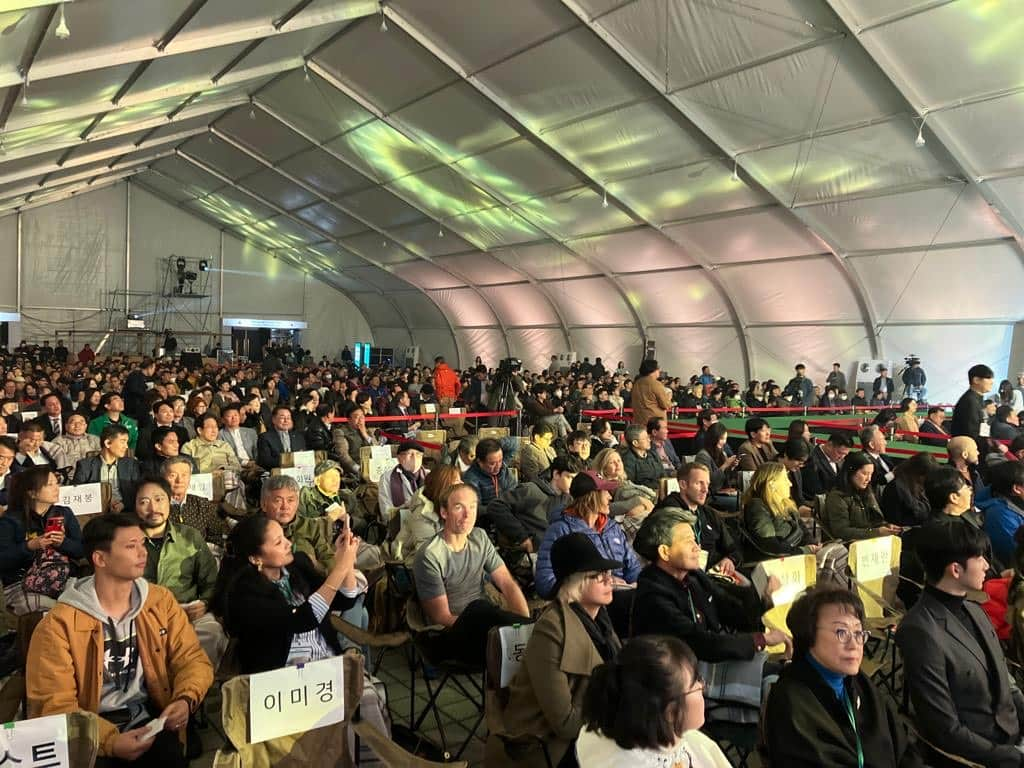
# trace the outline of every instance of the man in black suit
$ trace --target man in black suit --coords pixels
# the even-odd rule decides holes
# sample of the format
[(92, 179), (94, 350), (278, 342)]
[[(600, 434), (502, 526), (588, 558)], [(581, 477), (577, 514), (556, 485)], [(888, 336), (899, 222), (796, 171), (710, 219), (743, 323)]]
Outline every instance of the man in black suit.
[(803, 491), (811, 497), (826, 494), (837, 486), (839, 468), (854, 445), (850, 436), (843, 431), (836, 431), (824, 442), (814, 447), (801, 472)]
[(100, 437), (101, 450), (99, 456), (89, 457), (79, 460), (72, 481), (74, 485), (102, 482), (109, 483), (111, 491), (110, 512), (121, 512), (133, 496), (135, 488), (141, 478), (139, 466), (135, 459), (127, 456), (129, 432), (125, 427), (113, 422), (104, 427)]
[(302, 451), (306, 450), (305, 436), (301, 433), (293, 430), (293, 420), (290, 408), (284, 405), (278, 405), (272, 411), (272, 428), (259, 436), (257, 443), (257, 463), (266, 470), (281, 467), (281, 453)]
[[(919, 432), (933, 434), (950, 436), (944, 425), (945, 419), (945, 409), (940, 406), (933, 406), (928, 409), (926, 418), (921, 424), (919, 428)], [(927, 445), (944, 447), (947, 443), (947, 439), (940, 438), (930, 438), (920, 437), (920, 444)]]
[[(903, 656), (905, 681), (913, 706), (915, 727), (929, 744), (942, 751), (991, 768), (1016, 768), (1024, 764), (1024, 755), (1016, 748), (1024, 723), (1024, 696), (1009, 677), (1006, 661), (991, 622), (978, 604), (965, 598), (968, 591), (981, 591), (989, 564), (984, 557), (990, 543), (983, 532), (961, 519), (931, 522), (919, 530), (917, 538), (917, 555), (924, 569), (926, 585), (921, 596), (902, 621), (895, 637)], [(928, 765), (943, 766), (954, 764), (940, 755), (933, 755)]]
[(954, 436), (970, 436), (982, 449), (981, 426), (985, 420), (985, 414), (984, 395), (991, 391), (993, 385), (994, 373), (991, 368), (983, 364), (979, 364), (971, 367), (968, 372), (969, 388), (959, 399), (954, 408), (950, 433)]
[(51, 442), (64, 433), (65, 419), (63, 412), (62, 398), (56, 392), (48, 392), (41, 400), (43, 411), (36, 420), (43, 428), (45, 442)]
[(884, 433), (878, 425), (870, 425), (863, 428), (860, 432), (860, 440), (863, 449), (871, 459), (875, 466), (871, 481), (872, 487), (876, 490), (876, 494), (880, 493), (883, 486), (891, 482), (894, 478), (894, 463), (884, 457), (887, 447), (887, 441)]
[(170, 427), (177, 435), (179, 449), (187, 443), (190, 438), (186, 428), (174, 424), (174, 405), (168, 400), (159, 400), (154, 403), (151, 409), (153, 418), (151, 424), (140, 430), (136, 452), (136, 456), (140, 461), (153, 458), (155, 454), (154, 435), (161, 427)]
[(146, 412), (144, 399), (148, 389), (147, 384), (155, 373), (155, 362), (149, 358), (144, 358), (139, 368), (129, 373), (125, 381), (124, 392), (125, 412), (138, 422), (145, 418)]

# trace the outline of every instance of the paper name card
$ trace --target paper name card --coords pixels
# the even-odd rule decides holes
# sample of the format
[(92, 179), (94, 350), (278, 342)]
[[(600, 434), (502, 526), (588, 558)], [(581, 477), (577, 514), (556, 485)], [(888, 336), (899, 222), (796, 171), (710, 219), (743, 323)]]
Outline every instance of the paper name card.
[(305, 451), (292, 452), (292, 458), (293, 468), (305, 467), (314, 468), (316, 463), (315, 458), (315, 451), (309, 450)]
[[(808, 586), (808, 558), (814, 564), (814, 557), (809, 555), (803, 556), (799, 555), (760, 562), (751, 574), (751, 578), (759, 594), (763, 594), (770, 576), (776, 576), (782, 584), (772, 595), (772, 599), (775, 606), (785, 605), (793, 602)], [(816, 566), (812, 565), (810, 570), (812, 574)]]
[(315, 478), (314, 468), (311, 466), (295, 466), (287, 468), (284, 467), (280, 468), (281, 475), (292, 477), (301, 486), (305, 487), (313, 485)]
[(0, 730), (0, 765), (30, 768), (70, 768), (67, 719), (64, 714), (6, 723)]
[(271, 671), (249, 675), (250, 743), (257, 743), (338, 723), (344, 721), (344, 681), (343, 658), (339, 656)]
[(678, 493), (680, 490), (679, 483), (677, 478), (671, 477), (673, 478), (667, 478), (665, 482), (665, 486), (666, 494)]
[(504, 626), (499, 629), (501, 644), (500, 688), (504, 688), (508, 686), (521, 665), (523, 656), (530, 637), (534, 628), (535, 624), (520, 624), (522, 625)]
[(450, 413), (448, 414), (462, 414), (464, 410), (460, 407), (450, 407), (448, 412)]
[(371, 458), (368, 469), (369, 480), (374, 483), (379, 482), (382, 475), (399, 464), (397, 459), (388, 455), (387, 458)]
[(196, 473), (191, 476), (188, 493), (209, 500), (213, 500), (214, 496), (214, 485), (212, 473)]
[(856, 579), (861, 582), (868, 582), (883, 578), (891, 574), (892, 570), (894, 536), (885, 536), (871, 539), (859, 540), (851, 544), (850, 558), (854, 563)]
[(390, 446), (385, 445), (380, 447), (376, 445), (371, 447), (370, 454), (371, 460), (378, 459), (387, 459), (392, 457)]
[(97, 482), (88, 484), (67, 486), (60, 486), (60, 504), (71, 509), (76, 516), (99, 514), (102, 512), (102, 498), (101, 483)]
[(38, 411), (21, 411), (20, 414), (22, 418), (23, 422), (27, 422), (36, 419), (38, 415)]

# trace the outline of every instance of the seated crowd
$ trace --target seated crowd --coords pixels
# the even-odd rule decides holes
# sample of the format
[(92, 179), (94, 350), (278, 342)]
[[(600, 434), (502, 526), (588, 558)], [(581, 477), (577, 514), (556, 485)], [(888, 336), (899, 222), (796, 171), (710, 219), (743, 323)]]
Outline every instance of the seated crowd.
[[(358, 370), (347, 364), (299, 359), (286, 368), (272, 347), (265, 362), (187, 368), (174, 359), (43, 359), (27, 351), (0, 359), (4, 384), (0, 446), (0, 573), (8, 613), (45, 612), (29, 644), (26, 678), (29, 717), (86, 709), (99, 715), (99, 765), (182, 766), (197, 754), (197, 711), (229, 654), (239, 673), (255, 673), (336, 656), (346, 646), (331, 618), (413, 632), (426, 666), (482, 673), (496, 628), (531, 626), (531, 633), (486, 746), (487, 766), (730, 765), (721, 747), (737, 744), (715, 726), (740, 723), (757, 733), (764, 758), (771, 766), (942, 766), (965, 760), (985, 766), (1023, 766), (1024, 701), (1007, 661), (1022, 662), (1024, 616), (1024, 443), (1016, 414), (1020, 391), (999, 387), (998, 403), (985, 403), (993, 371), (976, 365), (950, 421), (908, 399), (889, 412), (897, 388), (882, 370), (871, 393), (849, 395), (838, 363), (819, 392), (801, 364), (789, 383), (751, 382), (745, 391), (704, 369), (687, 383), (663, 375), (655, 360), (643, 360), (637, 376), (587, 359), (566, 371), (514, 372), (512, 408), (525, 416), (522, 437), (461, 418), (447, 419), (442, 446), (418, 431), (454, 405), (472, 413), (505, 408), (482, 363), (460, 375), (438, 357), (431, 368)], [(909, 710), (866, 671), (874, 625), (845, 560), (857, 542), (892, 536), (903, 580), (891, 598), (902, 617), (895, 634)], [(726, 410), (813, 403), (838, 409), (847, 402), (884, 408), (815, 437), (805, 419), (786, 418), (783, 435), (769, 416), (751, 415), (731, 444)], [(83, 524), (61, 501), (61, 484), (102, 484), (105, 510)], [(762, 564), (787, 556), (812, 561), (819, 583), (796, 595)], [(393, 586), (383, 562), (406, 579), (408, 600), (394, 627), (380, 614)], [(310, 478), (300, 484), (290, 472), (297, 453), (315, 452)], [(212, 501), (192, 492), (195, 475), (214, 475), (218, 490)], [(897, 426), (922, 452), (889, 453)], [(903, 384), (923, 399), (925, 378), (917, 363)], [(727, 679), (755, 691), (748, 702), (729, 699)], [(694, 426), (669, 422), (674, 407), (696, 410)], [(380, 445), (392, 459), (377, 467)]]

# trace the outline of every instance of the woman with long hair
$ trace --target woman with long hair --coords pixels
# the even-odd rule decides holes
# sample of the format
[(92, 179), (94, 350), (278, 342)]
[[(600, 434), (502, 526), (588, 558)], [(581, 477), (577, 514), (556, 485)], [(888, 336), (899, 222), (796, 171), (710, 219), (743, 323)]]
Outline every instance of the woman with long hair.
[(925, 480), (931, 472), (938, 468), (938, 464), (930, 454), (919, 452), (895, 467), (893, 482), (887, 484), (882, 494), (880, 507), (885, 520), (895, 525), (904, 526), (914, 526), (924, 524), (931, 516), (931, 507), (925, 492)]
[(745, 527), (754, 549), (750, 554), (754, 559), (816, 552), (821, 546), (812, 542), (800, 519), (797, 507), (791, 496), (791, 484), (785, 466), (779, 462), (767, 462), (757, 468), (742, 499)]
[(222, 620), (229, 635), (237, 641), (240, 672), (249, 674), (327, 658), (341, 653), (338, 635), (330, 623), (330, 611), (345, 611), (353, 606), (361, 590), (354, 565), (359, 539), (346, 529), (335, 540), (334, 564), (324, 578), (304, 552), (294, 552), (279, 523), (262, 514), (243, 518), (230, 533), (213, 600), (214, 611)]
[[(60, 505), (60, 481), (47, 465), (22, 470), (13, 477), (8, 510), (0, 519), (0, 579), (3, 583), (7, 608), (17, 613), (52, 607), (67, 579), (73, 572), (75, 562), (84, 556), (81, 528), (73, 512), (67, 507)], [(43, 575), (43, 569), (47, 570), (50, 586), (49, 593), (37, 592), (30, 601), (25, 592), (34, 592), (21, 581), (34, 564)]]
[(651, 512), (657, 500), (657, 493), (645, 486), (633, 483), (626, 475), (621, 454), (614, 448), (606, 448), (599, 452), (592, 462), (593, 469), (601, 478), (609, 483), (612, 500), (610, 511), (613, 518), (624, 522), (627, 518), (637, 525), (630, 527), (633, 534), (645, 516)]
[(728, 431), (723, 423), (712, 423), (705, 433), (702, 447), (694, 457), (694, 462), (707, 467), (710, 475), (709, 501), (711, 506), (726, 511), (735, 511), (738, 507), (738, 497), (736, 489), (730, 486), (735, 469), (739, 462), (739, 457), (727, 455), (725, 451), (727, 443)]
[(902, 530), (897, 526), (887, 524), (871, 486), (875, 463), (866, 452), (858, 451), (849, 453), (840, 469), (837, 486), (827, 495), (822, 512), (822, 524), (831, 537), (845, 540), (864, 539), (888, 535), (897, 535)]
[(1007, 378), (1000, 382), (997, 392), (998, 402), (999, 405), (1010, 405), (1013, 409), (1014, 413), (1018, 413), (1024, 409), (1024, 396), (1019, 389), (1015, 388)]
[(748, 408), (764, 408), (766, 404), (764, 389), (760, 381), (756, 380), (751, 380), (743, 397), (744, 402)]

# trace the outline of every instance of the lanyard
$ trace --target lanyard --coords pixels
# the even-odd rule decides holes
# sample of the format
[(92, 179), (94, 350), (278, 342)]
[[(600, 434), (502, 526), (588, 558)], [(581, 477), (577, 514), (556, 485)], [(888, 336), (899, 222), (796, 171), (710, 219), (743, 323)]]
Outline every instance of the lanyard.
[(847, 715), (855, 736), (857, 753), (858, 768), (864, 768), (864, 755), (852, 704), (849, 697), (848, 693), (844, 690), (844, 700)]

